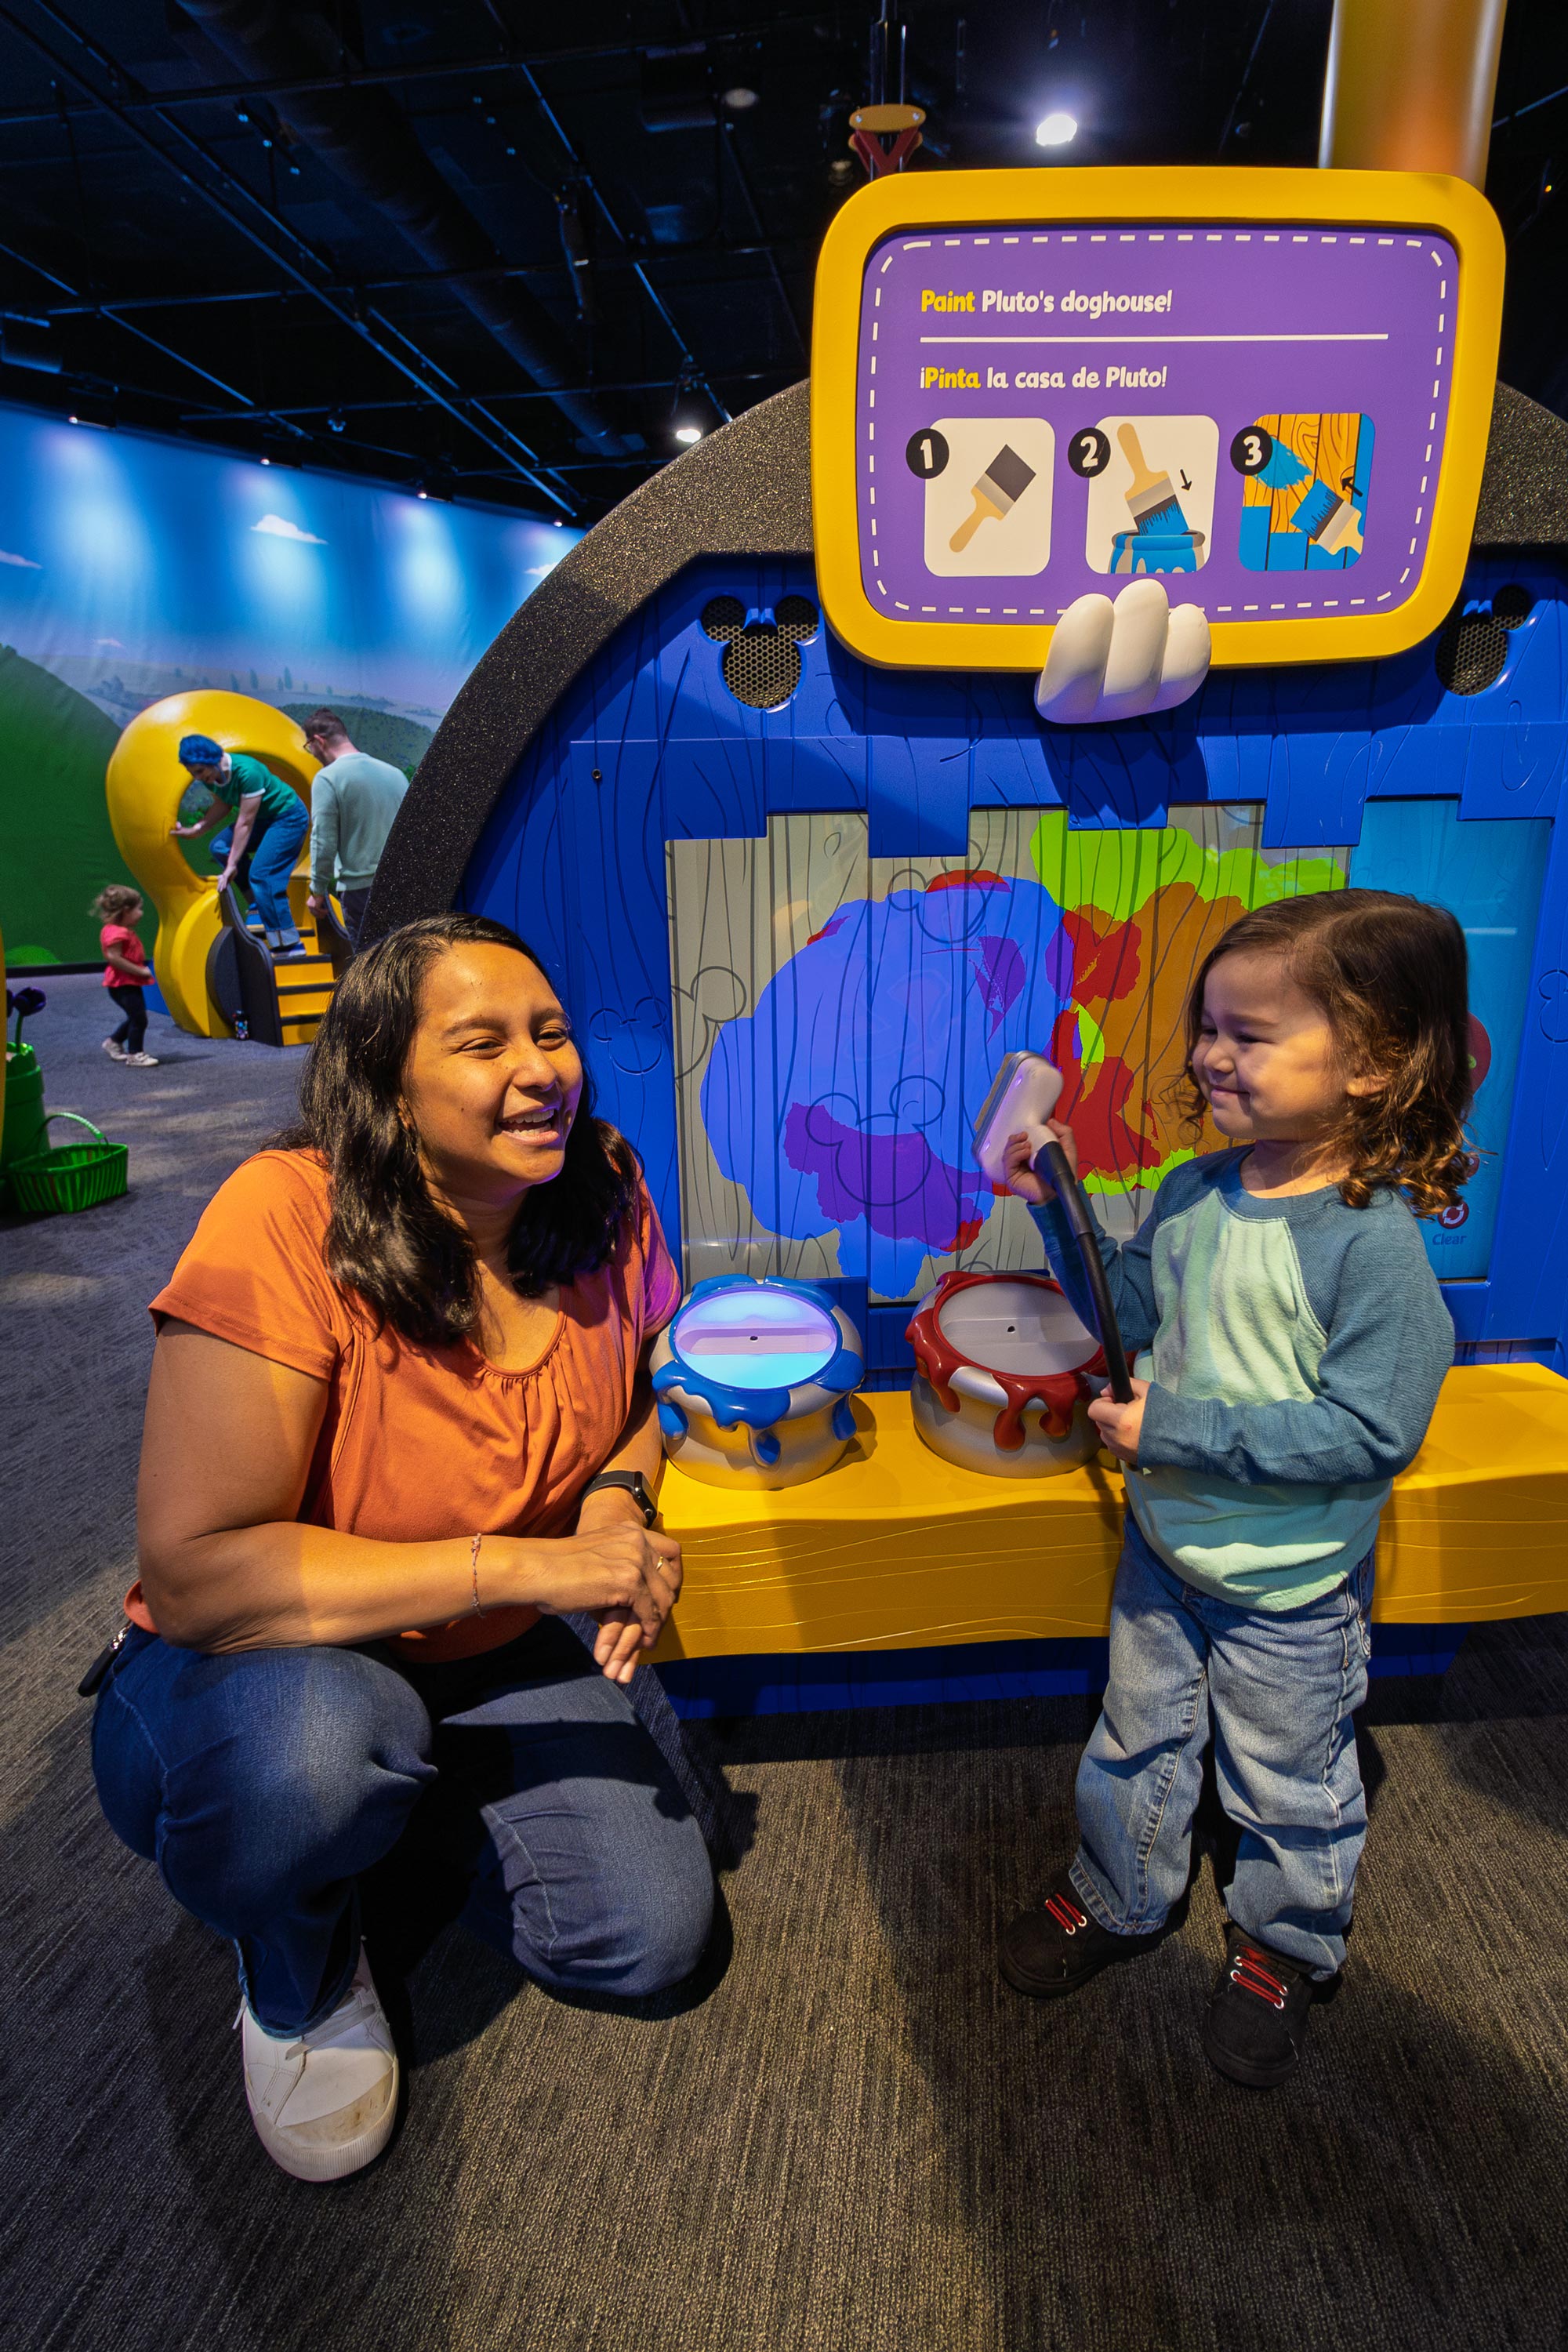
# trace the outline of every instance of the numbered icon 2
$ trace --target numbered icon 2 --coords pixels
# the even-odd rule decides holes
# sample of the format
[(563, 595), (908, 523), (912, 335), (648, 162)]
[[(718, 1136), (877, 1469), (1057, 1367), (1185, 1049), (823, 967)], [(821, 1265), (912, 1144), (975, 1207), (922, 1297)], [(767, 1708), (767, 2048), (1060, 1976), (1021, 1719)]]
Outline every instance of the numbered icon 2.
[(930, 480), (939, 477), (948, 466), (950, 453), (949, 445), (943, 434), (933, 427), (928, 427), (912, 434), (906, 447), (906, 461), (910, 471), (921, 479)]
[[(1108, 455), (1104, 468), (1089, 474), (1085, 559), (1095, 572), (1129, 576), (1194, 572), (1205, 565), (1211, 547), (1219, 445), (1216, 421), (1201, 415), (1116, 415), (1100, 418), (1095, 436)], [(1075, 434), (1071, 463), (1087, 433)]]
[(1097, 427), (1089, 427), (1074, 433), (1070, 437), (1068, 449), (1068, 462), (1072, 471), (1081, 478), (1089, 479), (1102, 474), (1110, 462), (1111, 447), (1108, 436)]

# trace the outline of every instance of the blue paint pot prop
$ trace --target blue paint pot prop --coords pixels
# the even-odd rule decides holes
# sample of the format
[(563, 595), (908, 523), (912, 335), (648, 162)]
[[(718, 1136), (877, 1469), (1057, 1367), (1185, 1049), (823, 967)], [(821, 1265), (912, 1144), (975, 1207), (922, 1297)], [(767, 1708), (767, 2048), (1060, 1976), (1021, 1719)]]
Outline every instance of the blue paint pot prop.
[(818, 1477), (839, 1460), (856, 1432), (850, 1397), (864, 1378), (863, 1343), (853, 1323), (827, 1293), (810, 1283), (731, 1276), (699, 1283), (655, 1345), (652, 1377), (665, 1452), (684, 1473), (706, 1484), (778, 1489)]

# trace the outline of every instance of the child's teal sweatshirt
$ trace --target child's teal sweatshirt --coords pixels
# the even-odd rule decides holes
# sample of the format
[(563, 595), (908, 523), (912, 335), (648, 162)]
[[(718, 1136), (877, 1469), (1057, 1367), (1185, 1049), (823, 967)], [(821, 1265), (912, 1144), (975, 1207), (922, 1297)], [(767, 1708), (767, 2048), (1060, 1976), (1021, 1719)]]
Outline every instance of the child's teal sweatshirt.
[[(1334, 1589), (1371, 1549), (1392, 1479), (1418, 1452), (1453, 1354), (1453, 1328), (1412, 1213), (1401, 1197), (1381, 1189), (1363, 1210), (1345, 1206), (1335, 1186), (1294, 1197), (1258, 1199), (1241, 1187), (1242, 1150), (1226, 1150), (1184, 1163), (1164, 1179), (1140, 1232), (1123, 1244), (1100, 1234), (1100, 1246), (1125, 1346), (1139, 1375), (1150, 1381), (1135, 1469), (1127, 1475), (1129, 1503), (1152, 1548), (1185, 1580), (1232, 1603), (1272, 1612), (1300, 1607)], [(1079, 1252), (1056, 1202), (1033, 1210), (1053, 1273), (1091, 1330), (1095, 1320)]]

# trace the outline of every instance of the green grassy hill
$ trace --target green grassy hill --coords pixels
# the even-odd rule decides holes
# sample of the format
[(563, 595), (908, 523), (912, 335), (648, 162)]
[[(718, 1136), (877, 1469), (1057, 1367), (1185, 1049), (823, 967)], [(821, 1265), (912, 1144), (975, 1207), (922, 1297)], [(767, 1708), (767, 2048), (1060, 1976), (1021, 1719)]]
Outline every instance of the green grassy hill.
[[(411, 778), (433, 739), (432, 730), (416, 721), (395, 714), (342, 702), (333, 703), (358, 751), (400, 768)], [(319, 702), (281, 704), (278, 706), (302, 726), (320, 706)]]
[(99, 954), (98, 925), (86, 910), (97, 892), (110, 881), (133, 881), (116, 850), (107, 812), (104, 772), (119, 731), (112, 720), (77, 690), (8, 646), (0, 646), (0, 917), (8, 962), (82, 962)]

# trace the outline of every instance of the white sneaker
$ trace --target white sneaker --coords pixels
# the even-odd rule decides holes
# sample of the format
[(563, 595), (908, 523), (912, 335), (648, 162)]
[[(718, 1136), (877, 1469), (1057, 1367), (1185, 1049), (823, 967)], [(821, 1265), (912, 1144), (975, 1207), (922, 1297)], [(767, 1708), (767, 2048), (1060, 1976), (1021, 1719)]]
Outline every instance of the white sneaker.
[(131, 1066), (152, 1067), (160, 1066), (158, 1058), (143, 1051), (120, 1056)]
[(125, 1062), (129, 1057), (124, 1048), (110, 1038), (102, 1041), (101, 1050), (111, 1058), (119, 1062)]
[(400, 2074), (392, 2034), (363, 1949), (349, 1993), (325, 2020), (301, 2035), (270, 2035), (243, 2002), (240, 2012), (247, 2097), (255, 2129), (268, 2153), (285, 2172), (303, 2180), (324, 2181), (344, 2177), (369, 2164), (387, 2144), (395, 2119)]

